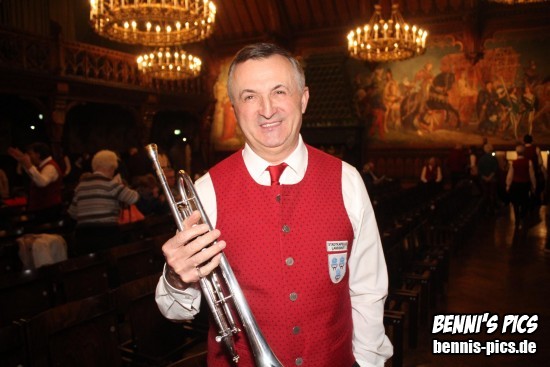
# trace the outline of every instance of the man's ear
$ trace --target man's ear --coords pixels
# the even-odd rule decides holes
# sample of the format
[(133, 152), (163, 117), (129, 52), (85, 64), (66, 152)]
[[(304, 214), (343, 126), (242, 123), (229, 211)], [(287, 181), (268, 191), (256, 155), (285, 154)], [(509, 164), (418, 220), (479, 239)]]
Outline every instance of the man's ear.
[(302, 93), (301, 102), (301, 106), (302, 114), (306, 112), (308, 102), (309, 98), (309, 88), (306, 86), (303, 91)]

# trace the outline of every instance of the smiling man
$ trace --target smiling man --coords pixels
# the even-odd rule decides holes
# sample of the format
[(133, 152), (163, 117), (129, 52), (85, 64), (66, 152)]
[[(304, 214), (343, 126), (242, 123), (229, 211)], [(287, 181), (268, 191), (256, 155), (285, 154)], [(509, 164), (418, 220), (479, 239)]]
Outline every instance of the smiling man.
[[(245, 137), (245, 147), (215, 166), (195, 184), (211, 223), (216, 229), (210, 232), (206, 225), (198, 224), (200, 214), (196, 213), (184, 221), (185, 230), (178, 233), (162, 246), (167, 265), (165, 274), (159, 281), (156, 298), (160, 309), (167, 318), (175, 320), (192, 318), (199, 311), (200, 297), (197, 282), (218, 266), (222, 249), (228, 259), (260, 328), (273, 351), (284, 366), (382, 366), (392, 354), (392, 346), (384, 332), (383, 316), (388, 284), (387, 270), (373, 209), (361, 177), (355, 168), (304, 143), (300, 134), (302, 115), (306, 110), (309, 94), (303, 70), (298, 61), (285, 50), (273, 44), (261, 43), (245, 47), (236, 54), (229, 71), (228, 91), (238, 123)], [(211, 326), (208, 344), (208, 363), (209, 367), (233, 365), (229, 357), (215, 339), (217, 331)], [(246, 338), (241, 334), (235, 338), (240, 366), (254, 366), (254, 360)], [(217, 245), (209, 246), (217, 238)]]

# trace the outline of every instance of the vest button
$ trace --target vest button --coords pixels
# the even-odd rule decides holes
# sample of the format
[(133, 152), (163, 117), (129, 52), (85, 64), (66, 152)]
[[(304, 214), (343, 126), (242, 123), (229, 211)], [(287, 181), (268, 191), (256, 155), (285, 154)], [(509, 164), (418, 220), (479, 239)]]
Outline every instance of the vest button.
[(292, 292), (289, 297), (291, 301), (296, 301), (298, 297), (298, 294), (294, 292)]
[(276, 197), (276, 201), (279, 202), (281, 201), (281, 195), (277, 195)]
[(288, 233), (290, 232), (290, 227), (287, 225), (283, 225), (282, 230), (283, 232)]
[(297, 334), (299, 334), (301, 330), (299, 326), (295, 326), (294, 328), (293, 326), (292, 333), (296, 335)]
[(303, 363), (303, 358), (299, 357), (297, 359), (296, 357), (295, 363), (297, 366), (301, 366)]
[(294, 265), (294, 259), (292, 257), (288, 257), (285, 261), (285, 262), (287, 266), (291, 266)]

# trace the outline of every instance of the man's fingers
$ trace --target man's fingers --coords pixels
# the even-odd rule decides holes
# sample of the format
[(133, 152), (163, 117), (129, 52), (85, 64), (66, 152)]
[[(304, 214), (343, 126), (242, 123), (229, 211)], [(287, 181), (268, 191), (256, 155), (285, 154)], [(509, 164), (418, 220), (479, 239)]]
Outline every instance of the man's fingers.
[(207, 263), (201, 266), (196, 266), (195, 269), (197, 273), (198, 278), (197, 281), (201, 280), (200, 279), (200, 278), (207, 277), (214, 269), (218, 267), (221, 258), (221, 254), (220, 253), (215, 256)]

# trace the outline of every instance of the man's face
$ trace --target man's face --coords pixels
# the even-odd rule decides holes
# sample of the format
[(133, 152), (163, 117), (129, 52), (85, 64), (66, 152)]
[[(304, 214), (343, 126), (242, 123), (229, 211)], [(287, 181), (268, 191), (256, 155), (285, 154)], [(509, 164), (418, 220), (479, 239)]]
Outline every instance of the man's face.
[(237, 120), (247, 142), (256, 153), (266, 160), (272, 163), (278, 163), (288, 156), (297, 146), (302, 119), (302, 115), (306, 110), (309, 94), (307, 86), (302, 92), (299, 88), (296, 74), (290, 62), (278, 54), (265, 59), (249, 60), (236, 66), (233, 76), (232, 91), (234, 98), (234, 109)]

